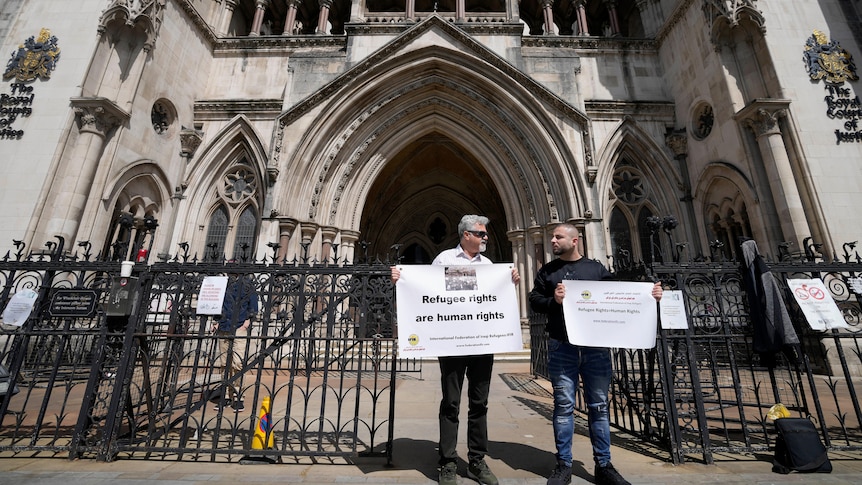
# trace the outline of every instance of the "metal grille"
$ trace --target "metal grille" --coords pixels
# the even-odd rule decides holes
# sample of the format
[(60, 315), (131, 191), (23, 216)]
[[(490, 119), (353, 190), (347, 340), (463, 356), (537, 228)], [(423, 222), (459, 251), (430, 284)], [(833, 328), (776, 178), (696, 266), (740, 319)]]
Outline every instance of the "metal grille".
[[(614, 350), (615, 375), (612, 385), (611, 421), (616, 427), (642, 439), (644, 443), (665, 450), (674, 464), (693, 459), (711, 463), (716, 453), (747, 453), (771, 450), (774, 445), (774, 427), (766, 414), (775, 403), (783, 403), (794, 416), (808, 416), (814, 420), (830, 452), (862, 452), (862, 416), (856, 390), (862, 371), (862, 349), (860, 345), (860, 293), (852, 284), (862, 271), (862, 264), (797, 261), (771, 265), (802, 343), (799, 359), (780, 353), (774, 366), (769, 365), (752, 349), (752, 329), (746, 297), (737, 263), (700, 263), (655, 265), (652, 270), (667, 288), (682, 290), (689, 323), (689, 330), (660, 330), (656, 348), (648, 351)], [(829, 289), (850, 328), (846, 330), (812, 331), (785, 284), (787, 278), (821, 278)], [(547, 377), (547, 353), (544, 315), (531, 315), (532, 365), (535, 374)], [(586, 413), (586, 407), (579, 400), (579, 411)]]
[[(8, 390), (0, 408), (0, 454), (43, 453), (112, 460), (119, 458), (226, 461), (249, 459), (292, 460), (312, 456), (380, 456), (391, 460), (395, 381), (398, 372), (420, 372), (419, 361), (397, 359), (392, 320), (393, 293), (388, 264), (329, 265), (325, 262), (271, 264), (259, 263), (161, 263), (151, 266), (138, 265), (131, 279), (141, 286), (128, 317), (106, 313), (116, 295), (118, 263), (79, 261), (48, 255), (42, 261), (22, 258), (0, 262), (3, 304), (21, 289), (31, 289), (40, 294), (29, 320), (21, 327), (5, 326), (0, 337), (0, 362), (9, 370), (16, 393)], [(260, 304), (249, 334), (238, 332), (232, 343), (242, 363), (241, 371), (226, 379), (220, 347), (211, 329), (217, 317), (196, 313), (201, 284), (207, 276), (226, 274), (231, 282), (241, 277), (253, 282)], [(94, 292), (96, 305), (92, 316), (52, 316), (49, 311), (51, 296), (60, 288)], [(230, 405), (227, 385), (241, 390), (244, 410)], [(269, 414), (261, 412), (265, 401), (269, 401)]]

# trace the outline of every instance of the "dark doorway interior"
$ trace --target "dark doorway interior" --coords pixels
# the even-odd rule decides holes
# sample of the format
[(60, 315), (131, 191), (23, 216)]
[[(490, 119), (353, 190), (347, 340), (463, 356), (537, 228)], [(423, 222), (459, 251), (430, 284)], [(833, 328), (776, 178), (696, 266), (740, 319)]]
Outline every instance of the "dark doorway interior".
[(462, 215), (468, 213), (486, 215), (491, 221), (488, 228), (491, 235), (485, 255), (495, 262), (512, 261), (511, 246), (506, 237), (507, 227), (504, 210), (499, 195), (488, 174), (476, 158), (451, 138), (433, 134), (418, 139), (392, 158), (372, 185), (363, 210), (360, 239), (369, 242), (369, 254), (382, 257), (395, 255), (394, 245), (399, 245), (398, 254), (402, 263), (429, 264), (440, 251), (453, 247), (458, 243), (457, 225)]

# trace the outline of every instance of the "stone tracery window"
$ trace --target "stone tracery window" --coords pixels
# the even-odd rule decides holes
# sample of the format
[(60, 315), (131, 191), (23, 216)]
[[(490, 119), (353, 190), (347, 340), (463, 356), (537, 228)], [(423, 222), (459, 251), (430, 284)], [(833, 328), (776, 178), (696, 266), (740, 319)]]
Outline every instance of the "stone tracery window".
[(614, 193), (618, 199), (628, 204), (636, 204), (641, 202), (645, 197), (646, 191), (641, 173), (632, 167), (621, 166), (615, 173), (613, 179), (613, 187)]
[(694, 110), (694, 114), (692, 120), (692, 133), (695, 138), (699, 140), (703, 140), (711, 133), (714, 123), (714, 115), (712, 106), (706, 103), (702, 103)]
[(663, 252), (661, 237), (655, 239), (656, 247), (651, 247), (650, 232), (646, 220), (655, 214), (650, 203), (650, 187), (643, 173), (627, 160), (623, 159), (618, 165), (614, 173), (612, 184), (613, 193), (617, 201), (612, 209), (608, 226), (613, 259), (615, 267), (622, 267), (641, 261), (661, 261)]
[(258, 175), (243, 157), (239, 162), (228, 167), (221, 176), (215, 195), (216, 199), (209, 217), (205, 242), (205, 259), (253, 259), (255, 245), (259, 224), (259, 210), (258, 203), (260, 186)]
[(254, 172), (247, 166), (238, 165), (227, 172), (223, 178), (222, 193), (225, 198), (233, 202), (242, 202), (255, 194), (257, 187), (257, 181)]

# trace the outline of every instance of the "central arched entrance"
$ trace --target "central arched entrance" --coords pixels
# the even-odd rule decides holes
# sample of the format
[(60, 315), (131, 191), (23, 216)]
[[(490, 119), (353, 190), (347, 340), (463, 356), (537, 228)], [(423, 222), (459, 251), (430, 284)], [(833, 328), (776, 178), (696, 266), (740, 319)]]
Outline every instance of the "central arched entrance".
[(456, 246), (458, 242), (457, 224), (463, 214), (481, 214), (489, 218), (490, 239), (485, 255), (495, 262), (512, 261), (511, 244), (507, 241), (505, 211), (498, 192), (489, 175), (475, 157), (453, 139), (440, 133), (429, 133), (408, 144), (389, 161), (371, 186), (361, 218), (360, 232), (368, 237), (370, 254), (395, 256), (396, 250), (403, 263), (429, 264), (440, 251)]

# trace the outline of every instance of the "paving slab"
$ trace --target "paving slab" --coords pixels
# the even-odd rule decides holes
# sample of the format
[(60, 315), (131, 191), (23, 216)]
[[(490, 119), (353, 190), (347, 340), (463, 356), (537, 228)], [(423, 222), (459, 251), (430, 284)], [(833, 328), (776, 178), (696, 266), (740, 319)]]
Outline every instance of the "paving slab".
[[(382, 458), (330, 459), (303, 459), (298, 462), (251, 465), (234, 463), (186, 462), (138, 459), (120, 460), (108, 463), (88, 460), (20, 456), (0, 459), (0, 484), (55, 485), (85, 484), (106, 485), (278, 484), (393, 484), (422, 485), (436, 483), (437, 412), (439, 400), (439, 371), (435, 361), (424, 362), (421, 376), (398, 379), (392, 466)], [(489, 407), (489, 456), (486, 460), (503, 485), (545, 485), (547, 475), (554, 466), (554, 449), (551, 425), (552, 401), (549, 382), (531, 377), (527, 359), (506, 359), (496, 362)], [(710, 485), (824, 484), (833, 485), (862, 484), (862, 453), (830, 453), (834, 471), (829, 474), (776, 474), (771, 471), (771, 455), (716, 455), (716, 463), (709, 465), (693, 462), (675, 466), (659, 453), (616, 432), (613, 437), (612, 455), (615, 466), (634, 485), (685, 484)], [(575, 458), (573, 484), (593, 484), (591, 450), (584, 428), (580, 425), (572, 447)], [(461, 461), (459, 483), (465, 485), (477, 483), (465, 476), (466, 464)], [(458, 452), (466, 457), (466, 430), (461, 429)], [(460, 420), (466, 424), (466, 405)]]

